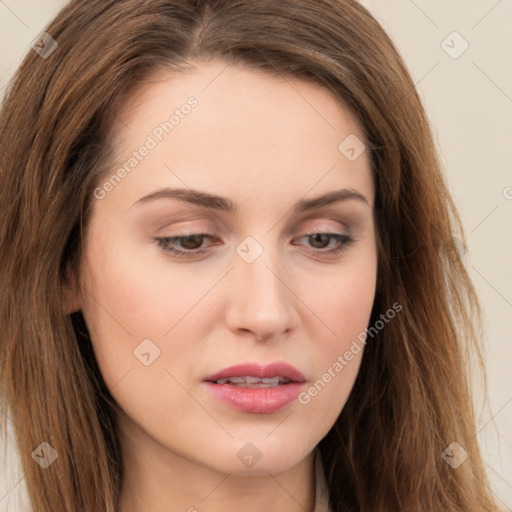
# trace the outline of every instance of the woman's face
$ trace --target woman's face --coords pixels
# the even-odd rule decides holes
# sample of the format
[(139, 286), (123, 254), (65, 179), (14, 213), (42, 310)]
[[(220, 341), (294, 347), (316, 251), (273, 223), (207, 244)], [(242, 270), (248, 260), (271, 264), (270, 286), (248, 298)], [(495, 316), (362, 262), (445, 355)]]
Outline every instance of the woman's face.
[[(280, 472), (292, 467), (309, 454), (334, 424), (347, 399), (360, 366), (363, 344), (356, 338), (368, 325), (375, 292), (377, 259), (373, 214), (374, 192), (368, 151), (363, 150), (364, 135), (355, 117), (324, 88), (299, 80), (289, 81), (244, 68), (211, 61), (185, 73), (161, 75), (162, 80), (146, 87), (120, 110), (115, 134), (118, 165), (97, 185), (84, 247), (77, 305), (84, 315), (102, 375), (120, 409), (119, 421), (126, 449), (135, 458), (151, 457), (155, 461), (184, 461), (228, 473)], [(215, 383), (223, 369), (238, 382)]]

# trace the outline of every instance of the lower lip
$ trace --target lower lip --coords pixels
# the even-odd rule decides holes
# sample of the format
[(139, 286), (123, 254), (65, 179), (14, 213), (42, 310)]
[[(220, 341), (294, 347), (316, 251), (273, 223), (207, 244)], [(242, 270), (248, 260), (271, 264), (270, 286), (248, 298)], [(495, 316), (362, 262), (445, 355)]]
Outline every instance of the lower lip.
[(285, 407), (295, 400), (306, 383), (290, 383), (280, 386), (264, 388), (251, 388), (239, 387), (227, 384), (218, 384), (211, 382), (206, 382), (207, 387), (214, 396), (224, 403), (236, 409), (246, 413), (269, 414), (277, 412)]

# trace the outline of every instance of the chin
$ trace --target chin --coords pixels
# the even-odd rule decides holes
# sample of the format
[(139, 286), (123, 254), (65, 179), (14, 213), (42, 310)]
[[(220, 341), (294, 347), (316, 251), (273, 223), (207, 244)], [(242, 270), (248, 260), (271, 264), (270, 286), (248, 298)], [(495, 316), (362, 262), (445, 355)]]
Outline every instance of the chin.
[(235, 437), (230, 443), (222, 448), (217, 445), (215, 453), (211, 455), (208, 465), (222, 472), (240, 475), (263, 476), (270, 474), (276, 474), (286, 471), (296, 465), (314, 449), (317, 443), (310, 441), (310, 437), (305, 434), (303, 440), (290, 436), (281, 436), (270, 439), (267, 432), (261, 433), (257, 436), (253, 436)]

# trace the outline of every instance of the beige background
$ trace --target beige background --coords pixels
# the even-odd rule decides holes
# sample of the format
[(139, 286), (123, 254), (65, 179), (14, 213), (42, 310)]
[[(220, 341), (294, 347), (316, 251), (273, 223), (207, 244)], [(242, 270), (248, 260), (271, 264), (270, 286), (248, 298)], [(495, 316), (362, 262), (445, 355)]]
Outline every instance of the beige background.
[[(510, 63), (512, 52), (512, 0), (365, 0), (364, 4), (379, 20), (395, 42), (405, 59), (414, 78), (428, 112), (451, 189), (462, 216), (468, 238), (468, 252), (463, 258), (473, 278), (484, 307), (486, 318), (486, 359), (489, 380), (490, 410), (479, 415), (479, 438), (492, 482), (493, 492), (505, 510), (512, 510), (512, 313), (512, 70)], [(32, 42), (65, 2), (57, 0), (0, 0), (0, 94)], [(0, 465), (0, 512), (24, 510), (23, 480), (19, 472), (13, 450), (9, 448)], [(457, 56), (467, 44), (469, 48)]]

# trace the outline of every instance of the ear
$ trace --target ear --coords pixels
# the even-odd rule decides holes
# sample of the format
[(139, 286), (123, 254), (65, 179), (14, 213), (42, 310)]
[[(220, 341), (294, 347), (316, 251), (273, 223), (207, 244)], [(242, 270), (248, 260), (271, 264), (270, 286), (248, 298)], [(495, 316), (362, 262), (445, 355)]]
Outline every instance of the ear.
[(74, 272), (68, 272), (67, 278), (63, 281), (62, 286), (63, 308), (64, 315), (68, 315), (72, 313), (80, 310), (81, 306), (81, 296), (78, 284), (78, 280)]

